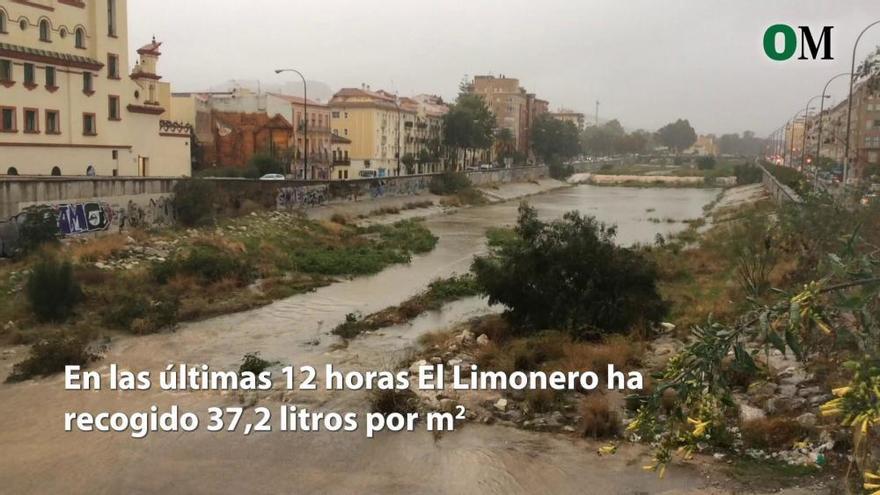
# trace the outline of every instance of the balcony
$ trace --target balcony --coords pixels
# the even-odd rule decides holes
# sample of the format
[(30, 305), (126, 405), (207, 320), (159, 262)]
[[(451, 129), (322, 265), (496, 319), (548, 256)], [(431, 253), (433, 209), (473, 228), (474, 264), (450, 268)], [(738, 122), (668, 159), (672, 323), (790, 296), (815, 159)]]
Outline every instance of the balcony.
[(349, 166), (351, 165), (351, 161), (347, 159), (338, 159), (340, 160), (335, 160), (332, 162), (333, 166)]
[[(311, 135), (313, 133), (320, 134), (329, 134), (331, 130), (328, 125), (320, 125), (309, 123), (308, 127), (308, 131)], [(302, 132), (304, 131), (304, 122), (300, 122), (297, 127), (297, 131)]]

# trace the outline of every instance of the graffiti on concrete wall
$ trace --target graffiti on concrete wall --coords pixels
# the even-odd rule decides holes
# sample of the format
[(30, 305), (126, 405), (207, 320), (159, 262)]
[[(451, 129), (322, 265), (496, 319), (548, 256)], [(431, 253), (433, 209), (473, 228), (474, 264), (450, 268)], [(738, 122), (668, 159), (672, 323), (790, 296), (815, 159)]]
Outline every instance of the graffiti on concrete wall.
[(64, 235), (75, 235), (109, 230), (114, 217), (114, 213), (112, 208), (108, 204), (100, 202), (87, 202), (83, 203), (64, 204), (56, 206), (58, 218), (57, 217), (59, 231)]
[(146, 202), (137, 202), (132, 199), (129, 200), (124, 207), (118, 207), (119, 225), (119, 229), (132, 228), (165, 226), (172, 225), (175, 219), (172, 199), (166, 195), (161, 197), (151, 198)]
[[(73, 236), (106, 232), (119, 232), (131, 228), (146, 228), (172, 225), (175, 220), (172, 198), (170, 195), (145, 195), (139, 196), (117, 197), (46, 205), (56, 209), (58, 230), (62, 236)], [(27, 208), (44, 204), (42, 203), (19, 204), (21, 212), (6, 221), (0, 221), (0, 256), (10, 256), (18, 243), (20, 224), (25, 221)]]
[(325, 183), (318, 185), (310, 185), (287, 187), (283, 187), (278, 190), (276, 197), (276, 209), (292, 209), (306, 207), (318, 206), (324, 204), (328, 201), (328, 187)]

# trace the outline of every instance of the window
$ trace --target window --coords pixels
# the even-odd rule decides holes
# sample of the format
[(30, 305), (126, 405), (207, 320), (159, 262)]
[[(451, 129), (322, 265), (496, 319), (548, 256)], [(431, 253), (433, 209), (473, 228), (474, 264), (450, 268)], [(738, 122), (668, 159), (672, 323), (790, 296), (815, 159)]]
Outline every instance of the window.
[(108, 98), (108, 119), (113, 121), (117, 121), (121, 119), (120, 115), (120, 101), (119, 96), (114, 95), (110, 95)]
[(91, 113), (83, 113), (83, 135), (93, 136), (97, 134), (95, 116), (95, 114)]
[(29, 63), (26, 63), (23, 65), (24, 69), (24, 84), (29, 87), (33, 87), (36, 86), (35, 79), (35, 68), (33, 64)]
[(46, 110), (45, 115), (45, 120), (46, 134), (60, 134), (60, 121), (59, 112), (55, 110)]
[(39, 22), (39, 37), (40, 41), (47, 42), (51, 41), (50, 34), (51, 36), (51, 29), (48, 20), (44, 19)]
[(39, 132), (38, 109), (26, 108), (24, 110), (24, 132), (34, 134)]
[(7, 175), (14, 176), (15, 176), (19, 175), (17, 169), (14, 167), (9, 167), (7, 170)]
[(51, 175), (54, 176), (61, 176), (61, 170), (58, 166), (54, 166), (51, 171)]
[(1, 10), (0, 11), (0, 33), (6, 33), (7, 31), (7, 17), (5, 12)]
[(332, 118), (340, 118), (340, 112), (336, 111), (332, 112)]
[(93, 75), (88, 72), (83, 72), (83, 92), (91, 95), (94, 91), (93, 79)]
[(16, 109), (13, 107), (0, 107), (0, 132), (17, 132), (16, 123)]
[(85, 49), (85, 33), (83, 28), (77, 28), (75, 32), (75, 48)]
[(116, 8), (116, 0), (108, 0), (107, 4), (108, 24), (108, 35), (111, 37), (117, 37)]
[(9, 60), (0, 60), (0, 81), (8, 82), (12, 81), (13, 77), (12, 68), (12, 62)]
[(53, 88), (57, 88), (56, 83), (56, 72), (55, 68), (50, 66), (45, 66), (45, 81), (46, 87), (51, 89)]
[(113, 79), (120, 79), (119, 70), (119, 60), (117, 55), (113, 54), (108, 54), (108, 65), (107, 63), (108, 78)]

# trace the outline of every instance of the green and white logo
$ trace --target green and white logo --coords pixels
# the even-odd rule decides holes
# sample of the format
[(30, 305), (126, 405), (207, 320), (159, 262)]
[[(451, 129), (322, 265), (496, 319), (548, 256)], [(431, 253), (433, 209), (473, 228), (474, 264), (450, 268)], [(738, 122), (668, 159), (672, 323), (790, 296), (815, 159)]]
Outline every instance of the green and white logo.
[[(767, 28), (764, 34), (763, 41), (764, 51), (769, 58), (776, 61), (782, 61), (789, 60), (798, 50), (798, 38), (796, 30), (791, 26), (784, 24), (776, 24)], [(797, 26), (800, 33), (800, 55), (796, 60), (807, 60), (811, 59), (832, 60), (831, 51), (831, 32), (834, 26), (823, 26), (817, 41), (808, 26)], [(781, 47), (778, 42), (780, 35), (782, 40)], [(818, 57), (821, 48), (822, 56)]]

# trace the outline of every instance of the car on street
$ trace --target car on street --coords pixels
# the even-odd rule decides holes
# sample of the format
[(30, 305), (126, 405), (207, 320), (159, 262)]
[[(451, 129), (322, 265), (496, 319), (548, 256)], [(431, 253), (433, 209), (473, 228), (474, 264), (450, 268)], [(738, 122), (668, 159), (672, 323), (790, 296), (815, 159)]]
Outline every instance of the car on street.
[(283, 174), (271, 173), (270, 174), (266, 174), (261, 177), (260, 176), (260, 180), (271, 181), (281, 180), (285, 180), (285, 176)]
[(478, 168), (482, 171), (492, 170), (494, 167), (490, 164), (481, 164)]

